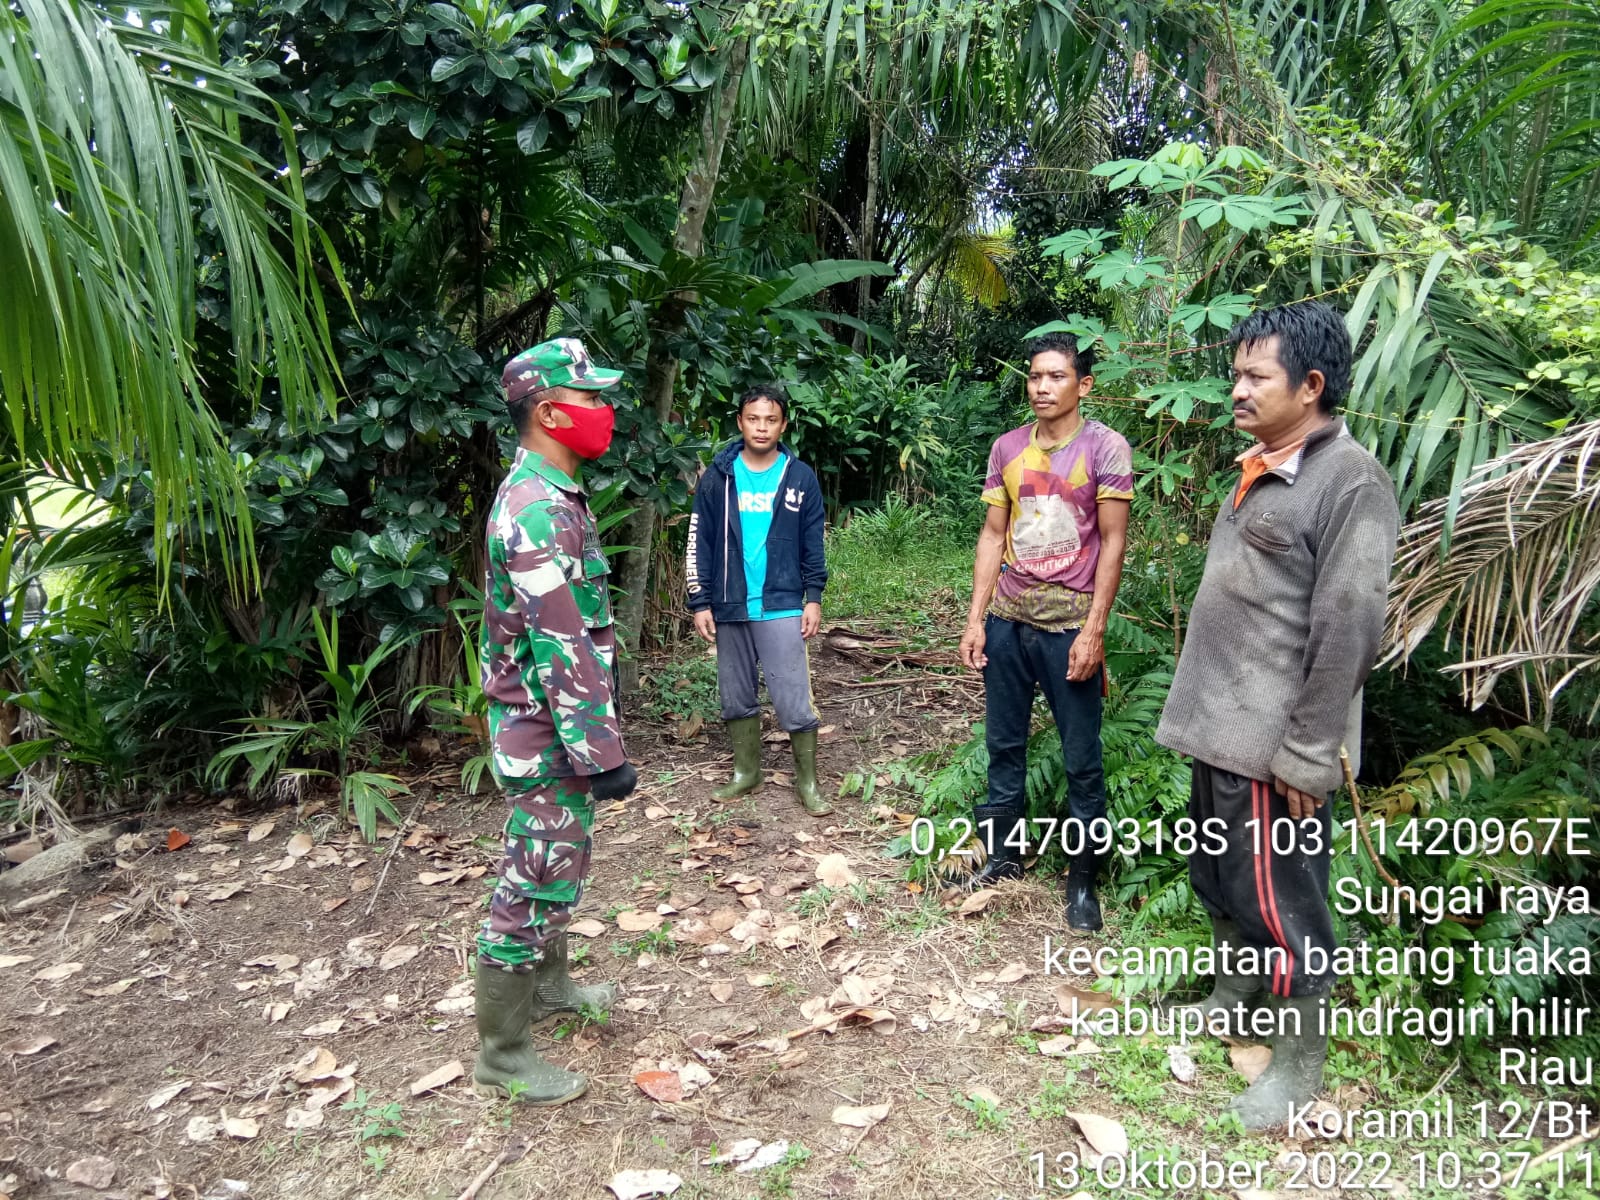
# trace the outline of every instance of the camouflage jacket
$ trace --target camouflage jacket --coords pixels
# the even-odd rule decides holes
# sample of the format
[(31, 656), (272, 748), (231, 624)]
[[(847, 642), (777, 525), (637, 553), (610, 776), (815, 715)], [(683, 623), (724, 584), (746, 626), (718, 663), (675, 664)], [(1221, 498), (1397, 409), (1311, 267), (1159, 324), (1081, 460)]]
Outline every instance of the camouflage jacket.
[(616, 644), (608, 590), (608, 567), (582, 487), (540, 455), (523, 448), (500, 488), (488, 518), (484, 621), (480, 643), (481, 682), (488, 701), (494, 769), (503, 778), (547, 778), (597, 774), (624, 764), (625, 756), (615, 707), (613, 666)]

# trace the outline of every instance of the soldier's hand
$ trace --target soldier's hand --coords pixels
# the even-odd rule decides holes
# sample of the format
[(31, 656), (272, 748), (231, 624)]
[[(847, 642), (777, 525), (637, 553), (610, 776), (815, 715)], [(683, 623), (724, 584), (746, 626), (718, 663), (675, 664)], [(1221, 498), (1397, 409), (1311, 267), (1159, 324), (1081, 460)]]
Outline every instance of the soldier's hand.
[(693, 614), (695, 630), (698, 636), (709, 643), (715, 644), (716, 640), (715, 623), (712, 613), (709, 609), (702, 609)]
[(638, 782), (637, 773), (631, 763), (624, 762), (621, 766), (593, 776), (589, 778), (589, 790), (596, 800), (611, 800), (624, 798), (635, 790)]
[(1276, 792), (1286, 798), (1290, 818), (1297, 821), (1312, 817), (1325, 802), (1328, 797), (1307, 792), (1303, 792), (1275, 776), (1274, 780)]

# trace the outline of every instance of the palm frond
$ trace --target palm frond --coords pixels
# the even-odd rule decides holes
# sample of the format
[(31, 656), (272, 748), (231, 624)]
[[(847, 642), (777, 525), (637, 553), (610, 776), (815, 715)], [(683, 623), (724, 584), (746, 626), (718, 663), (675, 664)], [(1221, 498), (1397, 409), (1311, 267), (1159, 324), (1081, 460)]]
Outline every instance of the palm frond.
[(1464, 698), (1476, 708), (1486, 702), (1503, 675), (1517, 673), (1530, 720), (1538, 707), (1548, 727), (1558, 695), (1580, 674), (1600, 669), (1600, 649), (1584, 633), (1600, 583), (1600, 422), (1589, 422), (1551, 438), (1520, 446), (1486, 463), (1461, 491), (1448, 558), (1439, 552), (1450, 499), (1431, 501), (1403, 531), (1390, 597), (1386, 659), (1405, 661), (1442, 621), (1449, 642), (1460, 641), (1459, 661), (1450, 670), (1461, 674)]
[[(159, 32), (110, 21), (76, 0), (19, 0), (0, 8), (0, 263), (0, 308), (12, 322), (0, 344), (0, 395), (17, 457), (93, 477), (97, 465), (86, 449), (97, 442), (149, 463), (157, 529), (169, 528), (192, 503), (216, 519), (230, 548), (249, 548), (248, 510), (195, 361), (198, 214), (192, 192), (222, 245), (207, 269), (226, 279), (238, 387), (250, 396), (273, 376), (290, 413), (331, 403), (337, 369), (312, 263), (317, 237), (304, 214), (291, 130), (278, 114), (288, 165), (266, 163), (239, 145), (238, 121), (259, 97), (248, 84)], [(168, 539), (157, 538), (159, 556), (172, 553)]]

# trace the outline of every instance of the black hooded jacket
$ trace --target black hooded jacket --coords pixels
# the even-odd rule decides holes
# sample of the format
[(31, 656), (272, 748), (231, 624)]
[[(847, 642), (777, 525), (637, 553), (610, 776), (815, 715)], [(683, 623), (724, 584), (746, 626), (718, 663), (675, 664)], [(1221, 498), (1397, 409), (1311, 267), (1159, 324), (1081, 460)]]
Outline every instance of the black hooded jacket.
[[(748, 620), (748, 601), (734, 464), (745, 443), (737, 438), (716, 454), (697, 487), (691, 514), (687, 560), (688, 604), (692, 612), (710, 609), (716, 622)], [(797, 459), (789, 447), (779, 444), (787, 460), (778, 491), (767, 541), (767, 574), (761, 597), (766, 610), (796, 609), (820, 600), (828, 575), (824, 559), (824, 510), (818, 480), (811, 468)]]

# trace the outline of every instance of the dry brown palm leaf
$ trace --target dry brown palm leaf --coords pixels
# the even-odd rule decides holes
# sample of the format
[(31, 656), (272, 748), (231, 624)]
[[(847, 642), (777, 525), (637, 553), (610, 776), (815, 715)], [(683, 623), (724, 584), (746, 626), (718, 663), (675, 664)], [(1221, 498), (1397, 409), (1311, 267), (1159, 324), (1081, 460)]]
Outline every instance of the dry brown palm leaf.
[(1600, 579), (1600, 423), (1578, 425), (1554, 437), (1518, 447), (1484, 465), (1464, 487), (1446, 555), (1441, 557), (1446, 500), (1432, 501), (1403, 532), (1390, 591), (1385, 661), (1406, 661), (1436, 625), (1443, 623), (1447, 648), (1459, 639), (1459, 661), (1446, 670), (1461, 673), (1464, 697), (1474, 709), (1485, 703), (1504, 674), (1517, 673), (1530, 721), (1539, 707), (1548, 727), (1558, 694), (1579, 674), (1600, 669), (1600, 637), (1590, 631)]

